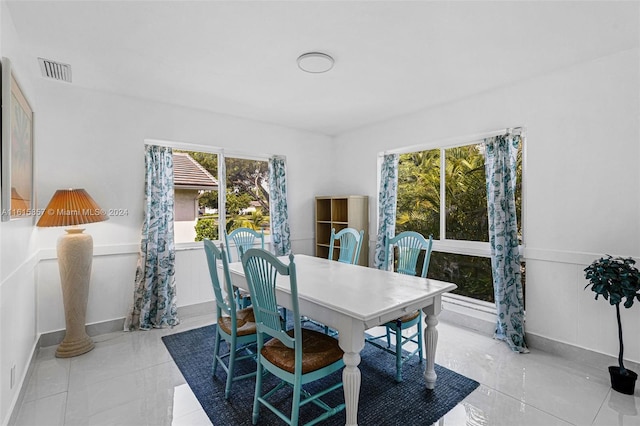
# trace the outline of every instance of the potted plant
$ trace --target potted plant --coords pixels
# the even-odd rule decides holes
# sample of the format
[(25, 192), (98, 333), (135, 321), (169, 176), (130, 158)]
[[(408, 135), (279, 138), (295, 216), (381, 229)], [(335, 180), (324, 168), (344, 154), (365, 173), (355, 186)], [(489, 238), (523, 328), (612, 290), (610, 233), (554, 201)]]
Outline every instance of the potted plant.
[(618, 366), (610, 366), (609, 371), (611, 378), (612, 389), (625, 394), (633, 394), (638, 374), (625, 368), (623, 362), (623, 337), (620, 313), (620, 302), (626, 308), (630, 308), (636, 299), (640, 302), (640, 273), (635, 266), (635, 260), (631, 258), (613, 257), (608, 255), (592, 262), (585, 270), (585, 277), (589, 282), (585, 288), (591, 286), (591, 290), (596, 293), (595, 299), (602, 295), (611, 305), (615, 305), (617, 318), (619, 343)]

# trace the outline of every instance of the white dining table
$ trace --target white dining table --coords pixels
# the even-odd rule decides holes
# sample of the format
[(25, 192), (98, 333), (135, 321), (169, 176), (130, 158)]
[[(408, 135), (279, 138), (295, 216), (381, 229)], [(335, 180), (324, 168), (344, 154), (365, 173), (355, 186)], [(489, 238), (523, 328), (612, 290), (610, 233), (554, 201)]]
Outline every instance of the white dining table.
[[(365, 330), (398, 318), (409, 312), (422, 309), (425, 315), (424, 339), (426, 351), (426, 362), (424, 374), (426, 388), (433, 389), (436, 383), (435, 357), (438, 335), (437, 327), (438, 321), (437, 317), (441, 310), (441, 298), (444, 293), (454, 290), (457, 286), (452, 283), (406, 275), (304, 255), (294, 255), (296, 269), (300, 314), (318, 321), (338, 331), (339, 344), (344, 353), (343, 385), (345, 401), (346, 425), (356, 426), (361, 379), (361, 373), (358, 367), (361, 360), (360, 353), (365, 344)], [(233, 285), (249, 291), (241, 262), (229, 263)], [(276, 296), (280, 305), (291, 309), (289, 280), (282, 280), (276, 286)], [(290, 259), (285, 256), (280, 258), (287, 265)]]

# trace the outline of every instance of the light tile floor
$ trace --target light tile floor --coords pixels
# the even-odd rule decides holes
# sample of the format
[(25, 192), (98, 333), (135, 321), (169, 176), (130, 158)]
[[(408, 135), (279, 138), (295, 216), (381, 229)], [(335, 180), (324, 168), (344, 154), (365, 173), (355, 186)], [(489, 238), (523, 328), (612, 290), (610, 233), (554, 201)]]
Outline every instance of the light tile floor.
[[(47, 347), (40, 350), (16, 420), (16, 426), (95, 425), (205, 425), (211, 424), (162, 343), (161, 336), (212, 323), (213, 316), (185, 318), (181, 324), (173, 329), (129, 333), (119, 332), (95, 337), (96, 348), (87, 354), (69, 359), (54, 358), (55, 347)], [(534, 350), (525, 355), (513, 354), (505, 344), (469, 330), (442, 322), (438, 325), (439, 335), (436, 363), (479, 381), (482, 385), (440, 420), (439, 425), (465, 425), (469, 426), (516, 425), (608, 425), (640, 426), (640, 389), (631, 397), (610, 390), (606, 368), (597, 369)]]

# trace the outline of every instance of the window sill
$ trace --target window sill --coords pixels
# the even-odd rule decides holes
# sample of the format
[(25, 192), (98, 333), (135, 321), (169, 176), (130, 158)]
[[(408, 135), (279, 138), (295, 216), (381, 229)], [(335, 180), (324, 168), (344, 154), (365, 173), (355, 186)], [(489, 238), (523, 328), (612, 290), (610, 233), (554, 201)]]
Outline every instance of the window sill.
[(495, 330), (496, 318), (496, 309), (493, 303), (481, 301), (467, 297), (453, 294), (447, 294), (443, 296), (443, 309), (440, 317), (443, 321), (474, 330), (489, 336), (493, 336)]
[(203, 249), (203, 242), (201, 241), (199, 242), (185, 242), (175, 243), (175, 250), (177, 251), (181, 251), (198, 250)]

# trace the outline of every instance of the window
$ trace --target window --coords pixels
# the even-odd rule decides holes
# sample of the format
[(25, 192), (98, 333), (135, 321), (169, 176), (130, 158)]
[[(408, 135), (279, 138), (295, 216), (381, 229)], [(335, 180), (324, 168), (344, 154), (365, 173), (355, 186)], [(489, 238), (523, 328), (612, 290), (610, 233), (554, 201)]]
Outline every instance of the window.
[[(488, 219), (484, 162), (484, 144), (480, 142), (467, 145), (400, 154), (399, 158), (396, 233), (410, 230), (434, 237), (434, 247), (430, 263), (428, 277), (456, 283), (459, 287), (452, 293), (467, 297), (493, 303), (494, 297), (491, 271), (490, 248), (488, 241)], [(522, 245), (521, 201), (522, 197), (522, 145), (518, 157), (516, 200), (518, 215), (518, 234)]]
[[(214, 152), (174, 150), (175, 228), (175, 243), (200, 241), (204, 238), (219, 240), (222, 232), (228, 232), (239, 227), (247, 227), (263, 231), (267, 236), (270, 227), (269, 216), (268, 163), (266, 158), (256, 158), (229, 156)], [(224, 161), (224, 168), (219, 167), (220, 161)], [(221, 176), (221, 170), (227, 171)]]

